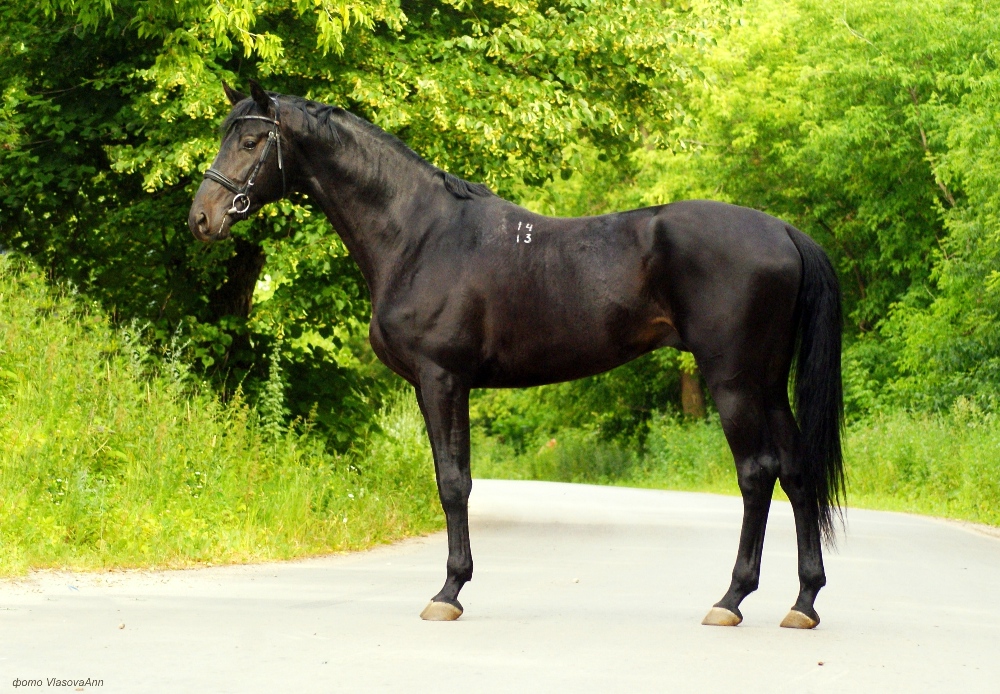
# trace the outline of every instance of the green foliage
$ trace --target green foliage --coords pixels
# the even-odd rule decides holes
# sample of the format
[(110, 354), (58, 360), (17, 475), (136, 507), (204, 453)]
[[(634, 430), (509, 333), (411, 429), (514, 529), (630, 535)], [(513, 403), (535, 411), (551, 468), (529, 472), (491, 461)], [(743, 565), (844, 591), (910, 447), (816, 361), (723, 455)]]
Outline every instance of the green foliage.
[(285, 404), (293, 417), (312, 417), (336, 450), (345, 451), (370, 427), (373, 414), (396, 385), (376, 363), (366, 340), (369, 305), (363, 277), (338, 236), (329, 229), (325, 219), (317, 219), (310, 209), (284, 202), (272, 207), (268, 218), (284, 235), (261, 240), (267, 259), (263, 277), (256, 283), (253, 312), (248, 320), (234, 321), (236, 330), (246, 331), (252, 343), (232, 367), (230, 382), (239, 371), (260, 364), (260, 353), (267, 347), (283, 364)]
[(268, 208), (236, 231), (249, 250), (267, 253), (266, 277), (250, 321), (226, 304), (227, 289), (238, 285), (234, 244), (197, 245), (186, 228), (186, 212), (201, 174), (217, 151), (216, 125), (228, 109), (220, 81), (240, 85), (253, 76), (272, 89), (344, 106), (395, 133), (433, 163), (459, 175), (487, 182), (505, 195), (572, 170), (574, 159), (563, 156), (583, 137), (618, 160), (637, 144), (642, 122), (675, 114), (680, 85), (697, 77), (697, 55), (709, 44), (714, 6), (645, 1), (571, 0), (556, 2), (337, 0), (254, 2), (247, 0), (47, 0), (41, 3), (7, 3), (0, 13), (0, 245), (32, 255), (52, 277), (69, 279), (123, 322), (140, 318), (162, 345), (180, 330), (206, 373), (227, 395), (240, 388), (254, 400), (266, 383), (269, 355), (277, 349), (285, 369), (287, 406), (294, 417), (312, 412), (335, 449), (345, 451), (363, 432), (388, 392), (384, 371), (373, 365), (362, 343), (368, 307), (365, 285), (328, 223), (301, 198)]
[(639, 183), (649, 204), (687, 197), (712, 197), (757, 208), (788, 219), (825, 245), (841, 270), (849, 315), (857, 329), (869, 331), (910, 287), (928, 280), (932, 252), (943, 233), (941, 211), (963, 193), (946, 185), (939, 160), (948, 147), (943, 113), (959, 104), (967, 88), (960, 77), (967, 71), (969, 58), (988, 47), (992, 32), (968, 1), (932, 4), (898, 0), (830, 5), (805, 0), (793, 3), (764, 0), (745, 4), (737, 21), (723, 32), (705, 64), (706, 81), (690, 84), (689, 120), (675, 128), (667, 150), (639, 151)]
[(379, 430), (346, 455), (331, 455), (306, 420), (284, 429), (273, 428), (237, 396), (225, 404), (190, 375), (175, 353), (153, 362), (134, 329), (114, 330), (100, 310), (67, 293), (48, 289), (37, 271), (5, 256), (0, 261), (0, 499), (0, 573), (8, 575), (43, 566), (98, 568), (263, 560), (358, 548), (441, 527), (429, 448), (412, 394), (396, 397), (378, 416)]
[[(882, 332), (898, 353), (899, 378), (890, 385), (900, 401), (910, 406), (948, 409), (959, 397), (968, 396), (995, 411), (1000, 387), (1000, 270), (1000, 126), (995, 115), (1000, 111), (1000, 56), (992, 43), (970, 57), (965, 70), (954, 78), (962, 85), (964, 93), (960, 103), (943, 110), (942, 118), (947, 124), (947, 149), (940, 158), (940, 175), (947, 184), (963, 192), (956, 205), (943, 213), (946, 234), (934, 262), (933, 282), (926, 291), (914, 290), (891, 314)], [(984, 22), (982, 31), (994, 36), (1000, 25), (995, 15)]]
[(848, 497), (852, 505), (900, 511), (919, 512), (1000, 526), (1000, 458), (996, 455), (1000, 442), (1000, 424), (994, 414), (986, 413), (971, 400), (960, 397), (949, 412), (941, 414), (909, 414), (898, 412), (876, 416), (849, 429), (846, 444), (846, 469), (849, 482)]
[(604, 484), (612, 484), (628, 479), (637, 459), (635, 453), (613, 443), (603, 441), (592, 431), (566, 428), (537, 448), (517, 448), (498, 437), (477, 436), (473, 442), (472, 469), (474, 477)]
[(276, 350), (272, 355), (268, 378), (263, 388), (257, 404), (257, 410), (260, 421), (260, 428), (263, 435), (274, 440), (279, 439), (286, 430), (286, 418), (289, 413), (285, 404), (285, 384), (279, 354)]
[(959, 396), (969, 396), (992, 408), (1000, 382), (1000, 311), (997, 264), (1000, 259), (1000, 161), (997, 157), (1000, 72), (995, 44), (1000, 21), (987, 5), (961, 0), (930, 4), (907, 0), (826, 4), (810, 1), (755, 0), (735, 9), (730, 23), (716, 26), (717, 41), (704, 57), (705, 80), (688, 82), (680, 99), (686, 117), (672, 119), (657, 132), (661, 146), (636, 149), (627, 175), (642, 203), (652, 204), (693, 197), (711, 197), (762, 209), (791, 221), (822, 243), (839, 268), (848, 317), (845, 369), (849, 415), (858, 418), (885, 406), (946, 410)]
[(739, 493), (731, 455), (716, 416), (702, 421), (684, 422), (673, 416), (657, 415), (648, 422), (648, 433), (643, 450), (614, 441), (602, 440), (594, 430), (566, 427), (540, 445), (519, 448), (499, 436), (484, 436), (481, 429), (473, 445), (473, 475), (487, 478), (524, 479), (710, 491), (732, 494)]
[(607, 373), (585, 379), (535, 388), (476, 391), (471, 399), (470, 414), (472, 424), (487, 436), (497, 437), (500, 443), (509, 445), (518, 453), (524, 453), (566, 430), (576, 429), (593, 433), (597, 439), (623, 446), (642, 447), (647, 431), (647, 425), (657, 412), (675, 411), (679, 401), (679, 372), (676, 364), (678, 353), (674, 350), (662, 350), (645, 356)]
[(721, 427), (717, 412), (702, 421), (683, 421), (675, 416), (658, 415), (650, 424), (650, 432), (646, 446), (646, 454), (629, 481), (636, 486), (711, 491), (732, 494), (739, 493), (732, 456)]
[[(0, 16), (0, 245), (32, 255), (51, 277), (67, 279), (110, 311), (118, 326), (146, 325), (160, 370), (153, 370), (134, 328), (105, 333), (107, 374), (130, 368), (132, 402), (149, 382), (155, 403), (187, 426), (162, 429), (182, 458), (212, 442), (178, 410), (186, 397), (232, 447), (206, 475), (295, 487), (300, 502), (310, 483), (332, 501), (358, 474), (377, 474), (364, 446), (394, 460), (408, 460), (401, 445), (422, 426), (411, 404), (404, 406), (365, 343), (368, 298), (362, 277), (326, 221), (301, 198), (270, 206), (236, 231), (244, 248), (267, 255), (262, 277), (250, 277), (255, 308), (249, 316), (233, 315), (223, 300), (240, 258), (233, 244), (199, 246), (184, 223), (190, 199), (217, 147), (215, 126), (228, 109), (219, 84), (258, 78), (269, 88), (342, 105), (398, 135), (433, 163), (548, 214), (585, 215), (700, 196), (764, 209), (797, 225), (825, 245), (840, 272), (848, 316), (844, 371), (849, 418), (848, 461), (853, 501), (884, 505), (886, 489), (903, 507), (995, 521), (993, 449), (1000, 376), (1000, 74), (996, 44), (1000, 19), (990, 6), (969, 0), (820, 3), (815, 0), (725, 2), (436, 0), (425, 3), (384, 0), (223, 0), (47, 0), (41, 3), (7, 3)], [(728, 452), (716, 423), (677, 421), (680, 356), (665, 350), (605, 375), (539, 389), (475, 393), (473, 403), (479, 473), (734, 491)], [(44, 439), (72, 452), (75, 440), (96, 451), (52, 479), (86, 479), (74, 505), (94, 498), (95, 470), (124, 469), (144, 486), (150, 478), (124, 448), (106, 444), (75, 414)], [(197, 372), (230, 399), (225, 405), (183, 373), (184, 353), (197, 360)], [(295, 525), (331, 538), (335, 505)], [(71, 528), (87, 514), (75, 513), (11, 527)], [(37, 450), (32, 419), (9, 428)], [(44, 494), (20, 477), (11, 477), (37, 504)], [(123, 406), (101, 412), (105, 421), (132, 415)], [(71, 398), (39, 407), (77, 412)], [(172, 502), (160, 501), (153, 516), (161, 525)], [(3, 377), (0, 388), (28, 388), (15, 377)], [(84, 330), (98, 313), (75, 310)], [(221, 500), (211, 521), (227, 528)], [(168, 455), (148, 441), (143, 455)], [(155, 487), (177, 490), (179, 476)], [(320, 430), (327, 450), (312, 449)], [(57, 536), (93, 537), (84, 529)]]

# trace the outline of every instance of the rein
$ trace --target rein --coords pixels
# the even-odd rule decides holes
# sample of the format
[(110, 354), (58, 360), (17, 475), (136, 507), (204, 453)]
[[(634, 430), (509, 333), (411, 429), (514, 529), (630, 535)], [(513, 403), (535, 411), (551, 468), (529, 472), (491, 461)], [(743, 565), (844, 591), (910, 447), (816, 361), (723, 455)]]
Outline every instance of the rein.
[(258, 115), (249, 115), (236, 118), (230, 126), (232, 128), (236, 121), (251, 120), (262, 120), (270, 123), (274, 126), (269, 133), (263, 149), (245, 182), (240, 185), (222, 173), (210, 167), (204, 174), (204, 178), (214, 181), (235, 194), (230, 208), (224, 216), (242, 216), (247, 213), (251, 205), (249, 194), (254, 185), (257, 174), (270, 153), (272, 146), (276, 147), (278, 167), (282, 174), (282, 198), (286, 192), (286, 182), (282, 156), (280, 126), (276, 102), (274, 102), (276, 117), (274, 119)]

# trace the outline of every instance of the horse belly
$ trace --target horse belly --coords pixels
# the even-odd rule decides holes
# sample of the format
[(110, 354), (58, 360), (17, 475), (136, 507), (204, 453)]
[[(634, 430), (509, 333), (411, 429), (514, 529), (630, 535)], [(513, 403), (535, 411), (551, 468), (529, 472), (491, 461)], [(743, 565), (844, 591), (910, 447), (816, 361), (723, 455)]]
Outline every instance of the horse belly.
[(657, 305), (631, 297), (593, 297), (582, 291), (582, 297), (548, 297), (512, 303), (495, 312), (485, 327), (484, 360), (476, 380), (479, 387), (524, 387), (577, 379), (610, 370), (658, 347), (680, 343), (668, 312)]

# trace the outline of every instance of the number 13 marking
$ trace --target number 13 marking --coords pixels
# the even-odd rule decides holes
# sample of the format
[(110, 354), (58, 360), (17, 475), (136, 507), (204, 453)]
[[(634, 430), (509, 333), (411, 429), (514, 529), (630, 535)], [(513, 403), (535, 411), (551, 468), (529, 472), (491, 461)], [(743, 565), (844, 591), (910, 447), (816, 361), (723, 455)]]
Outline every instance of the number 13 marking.
[[(528, 244), (532, 242), (531, 236), (532, 236), (531, 232), (533, 228), (533, 224), (529, 223), (525, 225), (523, 222), (519, 222), (518, 231), (520, 231), (523, 225), (525, 229), (528, 233), (525, 234), (524, 243)], [(517, 236), (517, 243), (521, 243), (521, 236), (519, 233)]]

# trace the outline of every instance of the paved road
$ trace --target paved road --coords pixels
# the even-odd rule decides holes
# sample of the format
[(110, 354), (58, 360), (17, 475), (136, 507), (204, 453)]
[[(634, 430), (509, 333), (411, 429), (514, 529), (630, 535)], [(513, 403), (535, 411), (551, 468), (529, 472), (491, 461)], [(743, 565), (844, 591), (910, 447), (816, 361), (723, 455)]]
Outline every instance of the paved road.
[[(24, 581), (0, 583), (0, 692), (13, 691), (13, 678), (102, 678), (101, 692), (714, 692), (1000, 692), (1000, 540), (954, 524), (921, 517), (851, 510), (848, 535), (827, 559), (829, 584), (816, 603), (824, 622), (811, 633), (777, 628), (797, 592), (791, 508), (776, 502), (768, 529), (761, 589), (743, 604), (744, 624), (734, 629), (700, 626), (701, 617), (727, 587), (742, 515), (739, 499), (707, 495), (544, 483), (476, 481), (472, 501), (476, 578), (461, 594), (467, 613), (456, 623), (426, 623), (416, 617), (443, 579), (446, 540), (439, 534), (368, 552), (290, 563), (156, 573), (40, 574)], [(75, 691), (41, 686), (16, 691)]]

